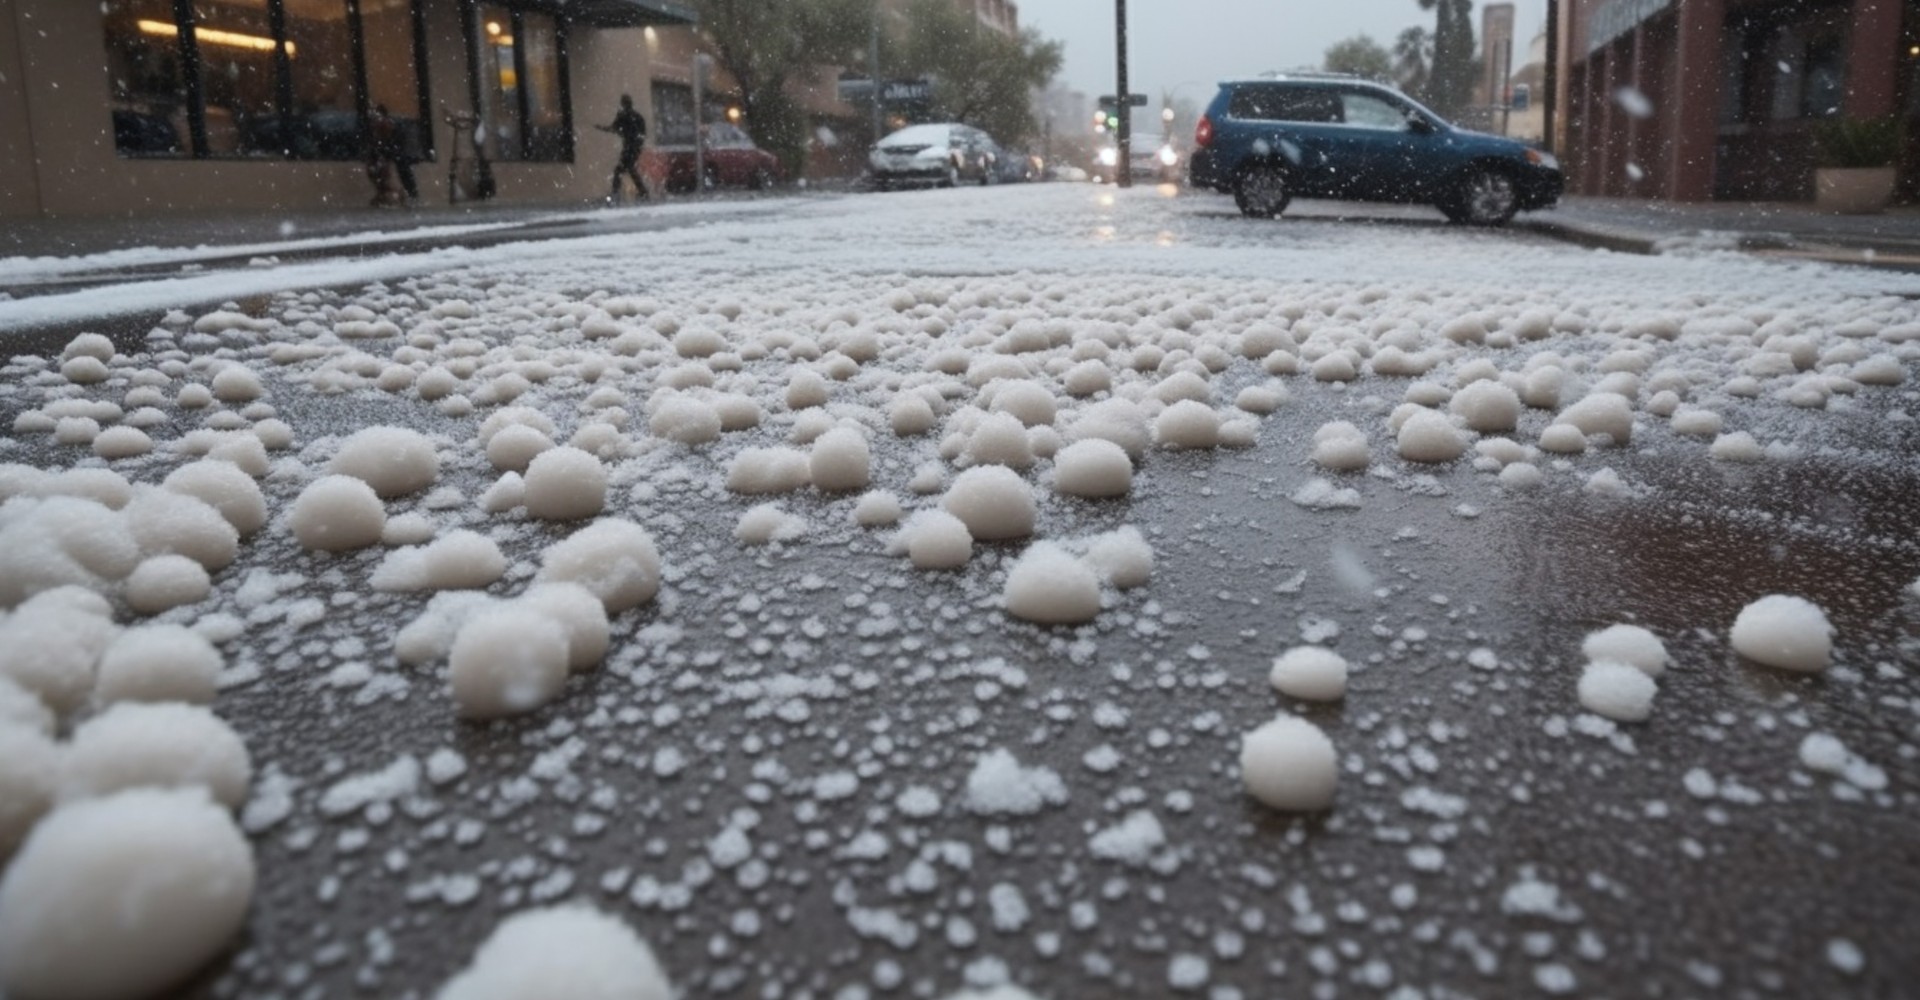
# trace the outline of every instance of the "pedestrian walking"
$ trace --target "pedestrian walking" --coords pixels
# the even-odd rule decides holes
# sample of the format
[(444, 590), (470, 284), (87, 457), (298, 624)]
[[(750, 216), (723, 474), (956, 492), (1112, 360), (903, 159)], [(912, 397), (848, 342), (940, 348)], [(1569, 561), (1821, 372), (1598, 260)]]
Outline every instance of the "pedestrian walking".
[(634, 108), (631, 96), (623, 94), (620, 99), (621, 108), (610, 125), (597, 125), (597, 129), (617, 135), (621, 141), (619, 159), (612, 175), (609, 203), (616, 203), (620, 200), (623, 175), (631, 178), (639, 198), (648, 198), (648, 192), (637, 169), (647, 132), (646, 119)]
[[(403, 195), (408, 204), (418, 201), (418, 188), (400, 121), (392, 117), (384, 104), (377, 104), (374, 109), (370, 124), (370, 143), (368, 172), (376, 187), (375, 206), (399, 204)], [(395, 189), (396, 178), (400, 188)]]

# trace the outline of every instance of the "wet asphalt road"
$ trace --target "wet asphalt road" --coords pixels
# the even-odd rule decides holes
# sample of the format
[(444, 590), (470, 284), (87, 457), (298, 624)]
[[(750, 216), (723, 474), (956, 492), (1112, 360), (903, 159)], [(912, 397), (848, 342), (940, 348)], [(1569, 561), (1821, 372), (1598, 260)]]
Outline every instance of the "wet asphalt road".
[[(255, 836), (262, 881), (245, 942), (187, 996), (429, 996), (506, 911), (580, 897), (629, 919), (688, 996), (939, 996), (964, 984), (1010, 979), (1041, 996), (1915, 996), (1920, 973), (1910, 925), (1920, 906), (1920, 600), (1903, 589), (1920, 575), (1920, 434), (1889, 434), (1886, 410), (1915, 407), (1912, 389), (1873, 391), (1822, 417), (1821, 444), (1790, 463), (1714, 464), (1659, 426), (1604, 459), (1642, 494), (1596, 497), (1564, 475), (1532, 494), (1506, 492), (1465, 464), (1411, 469), (1375, 445), (1378, 474), (1333, 477), (1363, 493), (1359, 511), (1309, 511), (1292, 504), (1314, 428), (1329, 420), (1379, 421), (1367, 385), (1329, 394), (1292, 375), (1293, 396), (1249, 450), (1157, 455), (1125, 502), (1043, 504), (1039, 537), (1140, 525), (1156, 550), (1155, 578), (1083, 629), (1046, 629), (1005, 620), (993, 576), (1021, 547), (983, 544), (964, 573), (917, 574), (849, 520), (852, 499), (799, 494), (781, 502), (816, 525), (804, 544), (744, 550), (730, 536), (742, 504), (705, 478), (661, 478), (613, 506), (652, 530), (669, 567), (661, 600), (615, 619), (616, 650), (554, 705), (525, 718), (478, 727), (455, 719), (436, 672), (397, 667), (386, 649), (423, 599), (365, 590), (379, 551), (317, 557), (270, 526), (242, 565), (291, 575), (278, 600), (317, 599), (325, 618), (293, 630), (239, 606), (240, 573), (217, 575), (212, 608), (262, 618), (224, 652), (259, 679), (225, 690), (216, 705), (265, 768), (292, 778), (291, 809)], [(1237, 782), (1237, 738), (1285, 707), (1323, 724), (1343, 754), (1338, 804), (1324, 817), (1285, 817), (1251, 803)], [(1649, 722), (1621, 727), (1576, 723), (1581, 636), (1620, 620), (1654, 629), (1674, 657)], [(1798, 592), (1825, 607), (1839, 634), (1837, 668), (1821, 678), (1789, 676), (1741, 660), (1725, 632), (1744, 603), (1763, 592)], [(307, 440), (380, 422), (470, 438), (473, 424), (384, 396), (314, 397), (268, 375), (271, 400)], [(975, 817), (964, 808), (964, 782), (976, 756), (1000, 746), (1062, 775), (1070, 799), (1033, 817)], [(346, 816), (322, 816), (318, 794), (340, 778), (450, 747), (466, 759), (464, 776)], [(1307, 638), (1332, 643), (1356, 668), (1345, 702), (1309, 708), (1274, 695), (1264, 676), (1273, 654)], [(1828, 731), (1887, 775), (1872, 792), (1797, 767), (1800, 738)], [(1093, 857), (1088, 838), (1142, 808), (1155, 813), (1166, 839), (1143, 866)], [(519, 521), (501, 548), (525, 560), (567, 529)], [(752, 859), (715, 861), (709, 842), (729, 824), (747, 830)], [(42, 441), (20, 442), (1, 459), (63, 465), (77, 454)], [(441, 480), (474, 496), (491, 478), (466, 452)], [(933, 789), (943, 804), (934, 817), (908, 816), (895, 802), (909, 786)], [(875, 480), (903, 481), (919, 457), (880, 445)], [(1552, 906), (1514, 905), (1507, 890), (1526, 881), (1553, 885)], [(328, 677), (350, 662), (372, 663), (378, 682), (348, 688)], [(1836, 938), (1867, 956), (1857, 973), (1829, 961)], [(1727, 415), (1791, 433), (1776, 408)], [(268, 479), (270, 510), (289, 502), (301, 483)], [(471, 508), (436, 512), (452, 524), (490, 523)], [(1259, 379), (1249, 370), (1224, 377), (1220, 398)], [(112, 326), (138, 336), (151, 316)]]

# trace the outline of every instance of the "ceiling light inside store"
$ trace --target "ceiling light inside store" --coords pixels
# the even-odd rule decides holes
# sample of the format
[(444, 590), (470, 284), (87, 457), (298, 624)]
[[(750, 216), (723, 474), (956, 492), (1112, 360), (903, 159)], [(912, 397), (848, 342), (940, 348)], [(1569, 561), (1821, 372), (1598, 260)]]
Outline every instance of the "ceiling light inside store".
[[(272, 52), (276, 46), (274, 40), (268, 37), (201, 27), (196, 27), (193, 33), (196, 43), (218, 45), (255, 51)], [(137, 20), (137, 26), (141, 32), (152, 35), (177, 38), (180, 29), (174, 23), (145, 19)], [(287, 57), (292, 58), (296, 53), (295, 43), (287, 42), (284, 46)]]

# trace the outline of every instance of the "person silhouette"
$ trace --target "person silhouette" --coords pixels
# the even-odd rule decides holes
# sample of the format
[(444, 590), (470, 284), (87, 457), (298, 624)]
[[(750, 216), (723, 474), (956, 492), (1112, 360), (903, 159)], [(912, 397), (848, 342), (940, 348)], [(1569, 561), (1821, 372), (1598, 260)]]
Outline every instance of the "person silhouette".
[(623, 94), (620, 99), (621, 108), (610, 125), (597, 125), (597, 129), (617, 135), (621, 141), (619, 157), (612, 176), (609, 203), (618, 202), (621, 197), (623, 176), (631, 178), (639, 198), (645, 199), (649, 194), (636, 168), (647, 134), (646, 119), (634, 108), (631, 96)]
[(398, 202), (397, 193), (392, 188), (392, 179), (396, 177), (409, 204), (419, 199), (418, 188), (401, 123), (391, 115), (384, 104), (375, 104), (370, 122), (371, 142), (369, 171), (376, 185), (376, 204), (392, 204)]

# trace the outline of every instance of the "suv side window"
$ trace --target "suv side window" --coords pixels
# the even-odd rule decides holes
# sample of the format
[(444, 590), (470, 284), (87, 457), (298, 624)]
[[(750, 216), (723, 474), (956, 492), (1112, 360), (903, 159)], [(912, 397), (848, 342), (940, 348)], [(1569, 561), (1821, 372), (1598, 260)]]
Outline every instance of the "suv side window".
[(1362, 92), (1347, 91), (1340, 94), (1343, 111), (1343, 119), (1346, 124), (1370, 128), (1399, 131), (1406, 131), (1409, 127), (1405, 110), (1376, 95)]
[(1325, 89), (1282, 85), (1255, 85), (1238, 88), (1230, 98), (1228, 113), (1231, 118), (1306, 123), (1335, 123), (1342, 120), (1342, 108), (1335, 94)]

